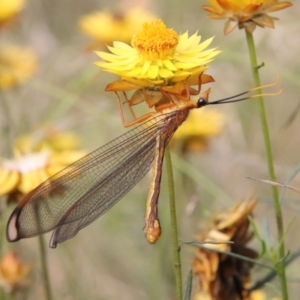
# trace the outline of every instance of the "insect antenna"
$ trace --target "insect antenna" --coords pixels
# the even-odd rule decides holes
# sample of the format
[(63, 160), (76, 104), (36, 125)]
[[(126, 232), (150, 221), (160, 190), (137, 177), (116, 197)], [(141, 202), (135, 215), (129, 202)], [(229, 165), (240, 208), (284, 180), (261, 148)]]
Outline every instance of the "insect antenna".
[[(267, 96), (276, 96), (281, 94), (282, 92), (282, 88), (281, 86), (279, 91), (275, 93), (260, 93), (252, 95), (250, 94), (253, 93), (253, 92), (258, 90), (261, 92), (261, 90), (267, 88), (271, 87), (276, 86), (279, 81), (279, 77), (277, 77), (275, 82), (274, 83), (258, 87), (251, 89), (248, 91), (240, 93), (230, 97), (228, 97), (214, 101), (206, 103), (206, 105), (218, 104), (222, 104), (229, 103), (237, 102), (253, 98), (257, 98)], [(245, 97), (239, 98), (237, 98), (244, 95), (246, 95)]]

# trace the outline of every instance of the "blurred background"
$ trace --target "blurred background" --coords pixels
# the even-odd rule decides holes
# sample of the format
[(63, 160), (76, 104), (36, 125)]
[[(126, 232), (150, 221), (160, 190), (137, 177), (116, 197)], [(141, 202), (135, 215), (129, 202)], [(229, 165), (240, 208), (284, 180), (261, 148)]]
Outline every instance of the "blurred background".
[[(36, 55), (36, 70), (25, 84), (0, 90), (0, 157), (12, 159), (15, 140), (23, 135), (27, 135), (41, 128), (52, 127), (74, 132), (80, 140), (80, 148), (90, 152), (126, 132), (121, 123), (115, 94), (103, 91), (107, 84), (118, 78), (102, 71), (93, 64), (98, 58), (93, 50), (104, 50), (109, 41), (100, 42), (82, 28), (83, 17), (99, 10), (108, 13), (122, 14), (138, 6), (148, 14), (146, 18), (157, 17), (162, 19), (166, 25), (181, 33), (187, 31), (191, 34), (197, 32), (205, 39), (215, 36), (212, 46), (223, 51), (211, 64), (207, 73), (213, 76), (216, 82), (208, 85), (213, 89), (210, 95), (211, 101), (234, 95), (252, 88), (253, 84), (244, 31), (236, 29), (226, 37), (223, 33), (224, 20), (213, 21), (206, 18), (207, 14), (201, 8), (207, 1), (132, 1), (28, 0), (13, 24), (8, 25), (0, 31), (0, 45), (13, 44), (29, 49)], [(150, 245), (145, 239), (143, 230), (146, 198), (148, 192), (150, 175), (148, 174), (142, 181), (105, 215), (54, 250), (47, 248), (47, 256), (54, 299), (175, 299), (167, 181), (164, 173), (159, 204), (159, 214), (163, 230), (160, 240), (154, 245)], [(263, 233), (268, 222), (271, 242), (275, 240), (276, 232), (270, 186), (245, 178), (249, 176), (260, 179), (269, 179), (257, 104), (254, 100), (205, 108), (206, 112), (216, 111), (222, 120), (217, 133), (205, 139), (205, 146), (198, 151), (182, 150), (182, 141), (173, 145), (174, 153), (173, 158), (180, 239), (184, 241), (195, 240), (196, 236), (204, 232), (213, 214), (228, 208), (238, 200), (256, 197), (259, 201), (253, 214), (258, 227)], [(299, 57), (299, 22), (300, 4), (295, 0), (293, 7), (274, 13), (280, 20), (275, 23), (276, 29), (257, 28), (254, 34), (259, 62), (266, 65), (260, 69), (262, 84), (273, 83), (279, 75), (283, 93), (276, 97), (266, 97), (265, 102), (278, 182), (284, 182), (299, 169), (299, 109), (300, 62)], [(22, 240), (15, 244), (8, 244), (3, 234), (1, 245), (1, 256), (9, 250), (14, 250), (22, 260), (32, 266), (27, 289), (18, 299), (44, 299), (37, 238)], [(285, 225), (290, 225), (286, 238), (287, 250), (294, 251), (300, 247), (298, 236), (299, 218), (299, 194), (286, 191), (282, 201)], [(298, 264), (297, 260), (288, 267), (290, 299), (297, 299), (300, 291)], [(183, 275), (185, 279), (192, 263), (193, 248), (185, 245), (182, 249)], [(4, 233), (7, 220), (16, 203), (7, 206), (3, 196), (2, 209), (1, 232)], [(268, 299), (275, 295), (279, 285), (276, 279), (265, 290)], [(296, 175), (289, 184), (300, 188), (300, 176)], [(265, 273), (254, 267), (253, 272)], [(258, 247), (254, 240), (253, 247)]]

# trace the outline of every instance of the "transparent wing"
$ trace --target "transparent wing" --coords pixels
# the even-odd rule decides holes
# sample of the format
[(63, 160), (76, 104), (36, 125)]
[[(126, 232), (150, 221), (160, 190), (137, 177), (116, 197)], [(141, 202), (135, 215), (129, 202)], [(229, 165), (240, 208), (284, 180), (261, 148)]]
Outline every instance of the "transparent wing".
[(24, 198), (11, 215), (7, 228), (7, 237), (9, 241), (16, 241), (22, 238), (35, 236), (55, 229), (50, 242), (50, 247), (55, 247), (57, 243), (61, 242), (72, 237), (81, 229), (106, 212), (132, 188), (147, 172), (151, 166), (155, 152), (156, 137), (164, 127), (170, 115), (166, 115), (162, 118), (155, 118), (140, 125), (116, 139), (93, 152), (71, 165), (47, 180), (31, 192)]

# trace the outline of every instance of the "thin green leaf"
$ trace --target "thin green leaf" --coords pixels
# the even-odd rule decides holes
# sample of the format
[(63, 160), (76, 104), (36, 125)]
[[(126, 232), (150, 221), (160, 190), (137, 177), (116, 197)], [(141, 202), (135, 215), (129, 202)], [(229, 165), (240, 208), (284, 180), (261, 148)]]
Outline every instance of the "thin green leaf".
[(223, 251), (217, 249), (213, 249), (206, 246), (202, 246), (204, 245), (197, 242), (191, 242), (189, 244), (198, 248), (199, 248), (215, 252), (233, 257), (234, 257), (241, 260), (247, 261), (255, 265), (259, 265), (259, 266), (263, 267), (274, 270), (273, 266), (270, 265), (248, 257), (231, 252)]
[[(280, 238), (280, 241), (277, 247), (277, 251), (275, 252), (279, 251), (279, 249), (282, 243), (284, 243), (285, 238), (292, 224), (295, 219), (295, 216), (293, 216), (291, 220), (289, 222), (286, 228), (286, 229), (283, 234)], [(286, 255), (282, 258), (285, 259)]]
[(183, 300), (189, 300), (191, 299), (192, 291), (193, 272), (192, 269), (190, 269), (186, 282), (184, 294)]
[(260, 235), (259, 231), (252, 217), (250, 216), (248, 216), (249, 221), (250, 223), (251, 229), (252, 229), (255, 236), (259, 241), (261, 246), (261, 251), (260, 249), (259, 257), (261, 257), (266, 253), (267, 249), (265, 241), (264, 241)]

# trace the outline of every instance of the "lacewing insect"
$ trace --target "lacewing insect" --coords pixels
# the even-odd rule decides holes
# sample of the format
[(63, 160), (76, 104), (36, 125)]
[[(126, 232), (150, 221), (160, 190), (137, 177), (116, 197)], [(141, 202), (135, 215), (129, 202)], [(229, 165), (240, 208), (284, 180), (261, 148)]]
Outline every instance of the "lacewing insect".
[[(131, 130), (84, 157), (48, 179), (25, 196), (12, 213), (9, 219), (6, 232), (8, 241), (14, 242), (24, 238), (33, 237), (53, 230), (49, 245), (53, 249), (60, 243), (75, 236), (80, 230), (105, 213), (142, 179), (152, 167), (152, 174), (147, 203), (145, 232), (147, 240), (152, 243), (156, 242), (161, 233), (157, 209), (160, 187), (163, 160), (165, 148), (176, 130), (187, 118), (190, 110), (200, 108), (207, 105), (235, 102), (257, 97), (259, 95), (246, 96), (256, 88), (234, 96), (211, 102), (208, 101), (210, 88), (196, 100), (188, 99), (176, 102), (165, 94), (155, 104), (157, 112), (153, 114), (148, 114), (135, 121), (141, 123)], [(123, 125), (128, 126), (135, 122), (125, 124), (123, 114), (122, 117)], [(167, 106), (160, 100), (167, 100)], [(274, 86), (276, 83), (264, 87)], [(244, 95), (244, 98), (237, 98)], [(118, 97), (120, 107), (121, 102)]]

